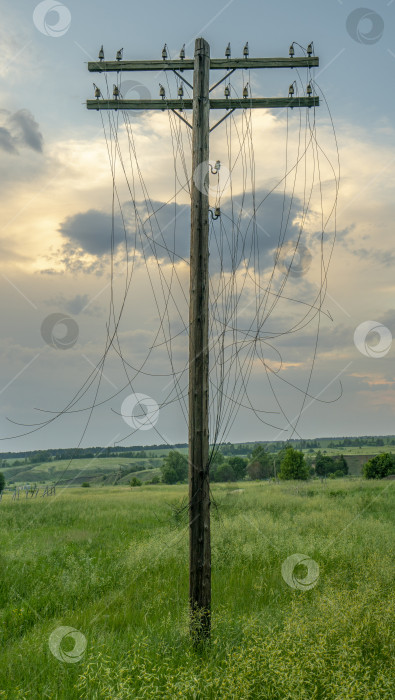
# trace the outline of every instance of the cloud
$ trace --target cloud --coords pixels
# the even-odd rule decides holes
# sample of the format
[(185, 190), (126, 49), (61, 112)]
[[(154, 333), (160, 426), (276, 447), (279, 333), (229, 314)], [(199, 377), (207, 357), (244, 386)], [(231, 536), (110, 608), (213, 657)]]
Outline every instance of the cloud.
[(391, 251), (385, 250), (378, 250), (372, 249), (361, 248), (357, 249), (353, 249), (352, 253), (361, 259), (361, 260), (374, 261), (387, 267), (393, 267), (395, 263), (395, 253)]
[(0, 148), (6, 152), (11, 153), (18, 153), (14, 143), (14, 140), (10, 132), (4, 127), (0, 127)]
[(32, 114), (26, 109), (21, 109), (13, 114), (9, 119), (11, 125), (15, 126), (16, 134), (16, 139), (18, 140), (24, 145), (40, 153), (43, 151), (43, 137), (39, 129), (39, 125), (35, 120)]
[[(82, 249), (87, 255), (100, 256), (111, 253), (111, 241), (113, 240), (114, 249), (118, 248), (124, 238), (124, 232), (120, 215), (115, 215), (114, 220), (114, 228), (111, 214), (92, 209), (84, 213), (80, 213), (66, 218), (64, 222), (60, 225), (59, 231), (64, 239), (70, 244), (68, 248), (70, 254), (73, 253), (73, 246)], [(114, 235), (112, 240), (112, 231)]]
[(395, 336), (395, 309), (389, 309), (383, 313), (379, 313), (379, 320), (381, 323), (389, 328), (394, 336)]
[(30, 261), (30, 257), (21, 247), (15, 246), (15, 241), (5, 239), (0, 241), (0, 258), (3, 262), (20, 263), (24, 264)]
[(78, 294), (71, 298), (67, 298), (62, 294), (57, 294), (59, 295), (44, 301), (47, 305), (61, 309), (66, 311), (73, 315), (78, 315), (82, 312), (87, 313), (90, 315), (99, 315), (101, 310), (98, 305), (89, 303), (90, 298), (88, 294)]
[[(77, 250), (98, 259), (110, 254), (113, 246), (114, 253), (120, 252), (125, 243), (125, 231), (127, 236), (129, 253), (132, 254), (134, 249), (146, 258), (155, 257), (176, 262), (189, 259), (190, 237), (190, 206), (186, 204), (168, 203), (159, 201), (137, 202), (135, 207), (130, 201), (123, 204), (123, 217), (117, 212), (113, 219), (110, 213), (93, 209), (67, 217), (60, 225), (58, 230), (64, 240), (63, 253), (66, 266), (70, 268), (76, 264), (73, 258)], [(213, 269), (221, 263), (224, 270), (236, 270), (245, 260), (253, 262), (259, 248), (261, 268), (273, 267), (275, 251), (282, 237), (286, 242), (297, 241), (299, 234), (299, 225), (293, 221), (300, 210), (300, 200), (275, 193), (268, 194), (267, 190), (258, 190), (255, 203), (252, 197), (241, 196), (225, 199), (221, 207), (221, 220), (210, 225), (210, 265)], [(299, 265), (303, 253), (301, 249), (297, 257)], [(279, 224), (284, 210), (283, 225)], [(264, 202), (258, 209), (256, 203)]]
[(0, 126), (0, 147), (3, 151), (14, 154), (19, 154), (18, 147), (27, 147), (39, 153), (43, 152), (43, 138), (38, 125), (33, 116), (27, 109), (22, 109), (12, 114), (7, 110), (0, 110), (0, 114), (3, 118), (3, 126)]

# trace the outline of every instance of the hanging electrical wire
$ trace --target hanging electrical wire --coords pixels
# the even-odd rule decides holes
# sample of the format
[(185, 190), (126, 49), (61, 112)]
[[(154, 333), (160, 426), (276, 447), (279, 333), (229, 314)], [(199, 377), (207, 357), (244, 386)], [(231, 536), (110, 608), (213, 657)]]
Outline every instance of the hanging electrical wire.
[[(306, 83), (311, 91), (320, 92), (327, 108), (337, 153), (337, 168), (332, 162), (318, 136), (315, 109), (303, 116), (300, 108), (287, 109), (276, 125), (285, 129), (283, 174), (263, 193), (256, 183), (263, 180), (254, 142), (253, 115), (247, 104), (237, 118), (233, 113), (225, 124), (226, 175), (223, 163), (208, 176), (213, 209), (221, 211), (219, 218), (210, 220), (209, 234), (211, 255), (209, 279), (210, 291), (209, 345), (210, 357), (210, 461), (230, 433), (241, 410), (253, 414), (259, 424), (295, 435), (308, 398), (325, 403), (338, 399), (324, 400), (310, 391), (317, 355), (321, 318), (328, 315), (324, 308), (328, 272), (336, 231), (336, 210), (339, 176), (336, 134), (328, 105), (309, 68)], [(173, 161), (173, 193), (158, 204), (151, 196), (138, 151), (139, 131), (127, 110), (108, 111), (106, 123), (101, 113), (103, 133), (112, 179), (112, 222), (109, 245), (110, 296), (103, 353), (93, 370), (69, 402), (59, 411), (40, 411), (51, 416), (45, 421), (29, 424), (14, 423), (29, 428), (22, 436), (48, 427), (61, 416), (74, 413), (87, 413), (78, 447), (85, 437), (95, 409), (108, 404), (118, 417), (123, 413), (110, 404), (126, 390), (136, 394), (140, 379), (167, 379), (162, 401), (158, 402), (160, 410), (179, 408), (186, 427), (188, 416), (188, 362), (185, 358), (189, 331), (186, 279), (189, 264), (186, 246), (180, 249), (180, 235), (189, 206), (182, 199), (190, 194), (191, 136), (189, 127), (170, 109), (166, 109)], [(127, 304), (139, 291), (141, 269), (145, 271), (145, 282), (149, 289), (156, 322), (151, 330), (152, 338), (140, 361), (132, 361), (125, 349), (121, 330)], [(315, 322), (310, 364), (305, 385), (300, 386), (283, 376), (284, 361), (278, 343), (304, 330)], [(310, 299), (296, 289), (293, 274), (296, 261), (306, 243), (314, 217), (319, 217), (320, 231), (319, 282)], [(124, 378), (121, 388), (103, 397), (102, 383), (104, 370), (111, 355), (118, 359)], [(302, 396), (296, 417), (292, 419), (277, 391), (281, 383)], [(322, 182), (322, 170), (325, 166), (335, 181), (335, 193), (326, 213)], [(250, 388), (265, 377), (273, 402), (267, 399), (258, 407)], [(242, 101), (248, 82), (248, 96), (253, 94), (251, 75), (240, 86), (229, 81), (226, 89)], [(265, 228), (265, 219), (281, 203), (276, 236)], [(188, 86), (176, 75), (175, 91), (189, 98)], [(297, 95), (305, 90), (300, 74), (297, 70), (293, 90)], [(120, 215), (124, 241), (117, 241), (115, 220)], [(115, 267), (122, 270), (120, 297), (116, 287)], [(172, 444), (154, 424), (152, 428), (164, 444)], [(138, 431), (138, 427), (119, 438), (116, 443), (129, 439)], [(122, 97), (122, 72), (114, 88)], [(331, 240), (324, 238), (331, 223), (335, 229)], [(166, 72), (166, 90), (171, 99), (172, 88)], [(113, 93), (104, 74), (108, 99)], [(126, 203), (120, 192), (125, 188), (129, 199)], [(274, 255), (269, 265), (265, 248)]]

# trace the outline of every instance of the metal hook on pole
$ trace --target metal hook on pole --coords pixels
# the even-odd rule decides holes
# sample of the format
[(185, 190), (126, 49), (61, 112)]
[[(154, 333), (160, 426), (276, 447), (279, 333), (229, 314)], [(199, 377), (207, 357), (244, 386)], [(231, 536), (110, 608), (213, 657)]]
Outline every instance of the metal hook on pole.
[(211, 164), (212, 163), (209, 163), (211, 174), (218, 174), (219, 170), (220, 170), (221, 164), (219, 160), (218, 159), (213, 167)]
[(221, 217), (221, 212), (220, 207), (215, 207), (214, 214), (212, 210), (213, 209), (209, 209), (209, 212), (213, 221), (216, 220)]

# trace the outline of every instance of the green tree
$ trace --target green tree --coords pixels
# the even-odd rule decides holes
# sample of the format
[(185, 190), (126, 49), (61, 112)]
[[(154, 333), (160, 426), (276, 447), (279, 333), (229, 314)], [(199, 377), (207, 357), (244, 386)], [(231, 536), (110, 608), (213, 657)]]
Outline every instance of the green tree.
[(389, 453), (383, 453), (374, 457), (364, 464), (363, 471), (364, 477), (368, 479), (380, 479), (395, 473), (395, 459), (393, 455)]
[(133, 488), (134, 487), (140, 486), (142, 485), (142, 481), (137, 478), (138, 477), (133, 477), (130, 482), (130, 486)]
[(344, 476), (348, 474), (348, 465), (346, 460), (343, 455), (344, 454), (339, 454), (341, 455), (336, 456), (334, 462), (336, 471), (342, 471)]
[(325, 477), (329, 474), (333, 472), (336, 468), (334, 465), (334, 460), (330, 456), (324, 455), (319, 450), (316, 455), (315, 466), (315, 471), (317, 475), (321, 477)]
[(214, 481), (221, 482), (227, 482), (236, 481), (236, 475), (232, 467), (229, 462), (226, 461), (221, 464), (217, 466), (214, 472)]
[(305, 461), (303, 453), (290, 446), (286, 448), (286, 450), (280, 465), (279, 478), (283, 480), (297, 479), (306, 480), (309, 478), (309, 471)]
[(186, 479), (188, 474), (188, 459), (182, 454), (175, 450), (171, 450), (165, 458), (161, 467), (162, 477), (162, 482), (169, 484), (173, 484)]
[(272, 477), (274, 473), (272, 456), (263, 445), (258, 445), (252, 450), (250, 462), (247, 467), (247, 473), (252, 480), (265, 479)]
[(211, 456), (210, 461), (210, 466), (213, 465), (217, 465), (222, 464), (225, 460), (224, 454), (220, 450), (216, 450)]
[(247, 460), (238, 456), (233, 456), (235, 457), (230, 457), (227, 461), (229, 465), (233, 470), (236, 480), (241, 480), (245, 478), (247, 465)]
[(336, 472), (340, 472), (342, 476), (348, 473), (348, 466), (343, 454), (332, 457), (325, 455), (318, 451), (316, 456), (315, 465), (315, 471), (317, 475), (323, 477), (327, 476)]
[(224, 463), (225, 459), (224, 454), (219, 450), (218, 450), (211, 454), (210, 459), (210, 480), (214, 482), (223, 480), (218, 478), (217, 479), (218, 468)]
[(30, 457), (29, 459), (30, 463), (43, 463), (48, 462), (52, 460), (52, 455), (49, 451), (45, 450), (45, 451), (41, 450), (41, 451), (34, 452)]
[(329, 478), (341, 478), (344, 476), (344, 472), (341, 470), (337, 470), (329, 474)]
[(5, 487), (5, 479), (4, 474), (0, 472), (0, 493), (2, 493)]
[(315, 476), (315, 467), (313, 466), (314, 462), (314, 458), (310, 455), (305, 454), (305, 460), (306, 466), (311, 477)]
[(261, 480), (267, 478), (267, 471), (263, 465), (258, 461), (254, 461), (249, 463), (246, 470), (248, 475), (251, 480)]

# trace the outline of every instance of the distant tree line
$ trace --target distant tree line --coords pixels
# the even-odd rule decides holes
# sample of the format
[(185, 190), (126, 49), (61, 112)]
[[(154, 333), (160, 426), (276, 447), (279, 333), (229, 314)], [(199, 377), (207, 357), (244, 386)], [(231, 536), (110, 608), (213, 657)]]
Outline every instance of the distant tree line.
[[(154, 457), (154, 453), (160, 450), (169, 450), (169, 445), (163, 443), (159, 445), (119, 446), (76, 448), (53, 448), (46, 450), (39, 450), (28, 452), (8, 452), (0, 453), (0, 464), (4, 463), (4, 467), (15, 466), (21, 466), (28, 463), (33, 464), (44, 463), (57, 460), (84, 459), (97, 459), (113, 457), (138, 458)], [(395, 445), (395, 436), (364, 436), (362, 437), (346, 437), (332, 438), (328, 443), (328, 438), (306, 439), (293, 439), (286, 442), (282, 441), (274, 441), (233, 444), (229, 442), (218, 445), (224, 457), (239, 456), (249, 460), (255, 449), (263, 445), (270, 454), (280, 453), (289, 446), (301, 450), (320, 450), (325, 446), (332, 448), (373, 446), (380, 447), (387, 445)], [(171, 447), (176, 450), (188, 447), (188, 443), (177, 443)]]
[[(348, 474), (348, 464), (343, 454), (330, 456), (318, 450), (315, 455), (307, 456), (296, 446), (310, 450), (320, 444), (320, 440), (294, 440), (286, 442), (248, 443), (234, 445), (228, 443), (219, 445), (213, 450), (210, 462), (210, 479), (214, 482), (233, 482), (245, 479), (258, 480), (277, 478), (284, 480), (291, 479), (306, 479), (314, 475), (321, 477), (340, 477)], [(75, 459), (119, 457), (133, 459), (145, 459), (154, 458), (156, 449), (165, 449), (167, 445), (149, 446), (149, 453), (145, 447), (114, 448), (84, 448), (40, 450), (29, 453), (3, 453), (3, 455), (25, 454), (22, 460), (15, 460), (12, 464), (3, 456), (0, 460), (0, 468), (46, 463), (60, 459)], [(188, 458), (176, 449), (171, 449), (163, 460), (161, 467), (161, 482), (170, 484), (185, 482), (188, 476)], [(395, 473), (395, 456), (385, 453), (372, 458), (364, 465), (363, 472), (366, 478), (382, 478)], [(121, 465), (119, 473), (120, 478), (129, 473), (140, 471), (142, 467), (153, 468), (152, 463)], [(366, 438), (343, 438), (336, 441), (343, 446), (366, 444)], [(377, 437), (368, 439), (376, 446), (380, 446), (385, 439), (389, 445), (395, 443), (394, 439)], [(180, 443), (174, 447), (187, 448), (187, 443)], [(154, 476), (153, 482), (159, 481), (159, 477)], [(328, 446), (335, 444), (335, 438)]]
[(221, 452), (224, 456), (243, 455), (247, 454), (250, 450), (249, 445), (241, 444), (234, 444), (227, 443), (229, 444), (224, 444), (220, 446)]
[[(40, 450), (29, 452), (18, 452), (14, 453), (10, 452), (0, 453), (0, 461), (6, 466), (20, 466), (27, 463), (33, 464), (44, 463), (57, 460), (86, 459), (115, 457), (138, 458), (145, 458), (150, 456), (154, 456), (155, 451), (170, 448), (167, 444), (155, 445), (126, 447), (118, 446), (104, 448), (100, 447), (76, 448), (53, 448), (46, 450)], [(188, 447), (188, 443), (178, 443), (173, 446), (176, 448), (183, 448)], [(9, 462), (5, 460), (14, 460)], [(150, 450), (151, 454), (146, 451)]]
[(395, 445), (395, 438), (385, 437), (387, 438), (379, 437), (368, 437), (347, 438), (332, 440), (327, 445), (328, 448), (348, 447), (356, 447), (360, 448), (366, 446), (380, 447), (386, 444)]
[[(269, 479), (275, 476), (282, 480), (298, 479), (307, 480), (310, 476), (310, 466), (303, 453), (290, 445), (285, 446), (280, 453), (275, 455), (269, 452), (265, 445), (257, 444), (247, 459), (237, 456), (228, 456), (223, 453), (223, 445), (221, 450), (217, 449), (213, 452), (210, 463), (210, 478), (212, 482), (231, 482), (240, 481), (248, 477), (251, 480), (258, 480)], [(188, 475), (188, 461), (186, 456), (172, 449), (162, 462), (161, 470), (163, 483), (171, 484), (186, 482)]]

